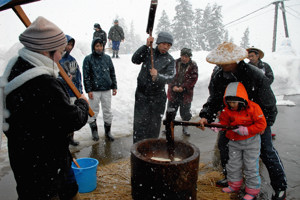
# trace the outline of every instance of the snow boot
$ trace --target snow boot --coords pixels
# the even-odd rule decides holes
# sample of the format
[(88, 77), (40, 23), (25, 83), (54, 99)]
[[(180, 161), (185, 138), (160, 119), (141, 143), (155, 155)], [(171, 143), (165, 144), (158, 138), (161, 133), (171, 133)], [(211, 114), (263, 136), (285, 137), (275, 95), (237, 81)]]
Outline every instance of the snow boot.
[(225, 178), (216, 182), (216, 186), (219, 187), (228, 187), (228, 182), (226, 176)]
[(261, 189), (257, 189), (249, 188), (246, 186), (245, 190), (246, 194), (243, 198), (243, 200), (253, 200), (257, 198), (255, 197), (259, 194), (260, 190)]
[(243, 181), (243, 178), (242, 180), (233, 182), (228, 182), (228, 184), (229, 186), (222, 189), (222, 192), (227, 193), (231, 193), (238, 192), (240, 189), (242, 185)]
[(118, 51), (116, 51), (116, 58), (120, 58), (118, 55)]
[(99, 139), (98, 130), (96, 122), (96, 120), (90, 123), (89, 124), (92, 132), (92, 136), (94, 141), (98, 141)]
[(188, 131), (188, 126), (183, 126), (182, 129), (183, 134), (186, 136), (190, 136), (190, 133)]
[(79, 142), (74, 140), (74, 133), (75, 132), (69, 134), (69, 144), (73, 146), (78, 146), (79, 144)]
[(116, 51), (114, 49), (113, 52), (112, 58), (115, 58)]
[(110, 141), (114, 141), (114, 138), (111, 134), (111, 124), (109, 124), (105, 122), (104, 125), (105, 133), (105, 137)]

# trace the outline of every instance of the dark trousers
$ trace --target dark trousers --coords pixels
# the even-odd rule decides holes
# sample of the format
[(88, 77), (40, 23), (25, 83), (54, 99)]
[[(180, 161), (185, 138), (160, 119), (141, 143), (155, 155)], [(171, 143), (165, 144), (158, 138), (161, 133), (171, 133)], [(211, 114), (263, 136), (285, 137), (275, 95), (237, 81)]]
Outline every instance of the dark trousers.
[[(275, 191), (281, 190), (286, 190), (287, 186), (287, 182), (286, 177), (284, 170), (284, 167), (277, 152), (272, 143), (271, 128), (269, 125), (265, 130), (264, 134), (261, 135), (261, 153), (260, 157), (265, 165), (268, 171), (270, 177), (271, 183), (271, 185)], [(218, 143), (218, 147), (220, 152), (221, 164), (223, 168), (223, 171), (224, 175), (227, 175), (226, 169), (226, 165), (229, 158), (228, 153), (228, 145), (229, 139), (225, 137), (225, 132), (220, 132), (219, 137)]]
[[(189, 121), (190, 120), (192, 116), (191, 111), (191, 103), (184, 104), (183, 101), (183, 99), (177, 99), (174, 101), (168, 101), (168, 108), (173, 108), (175, 109), (174, 112), (177, 113), (177, 112), (180, 106), (180, 110), (179, 112), (182, 119), (182, 120), (187, 121)], [(176, 117), (176, 114), (175, 113), (174, 118)]]
[(112, 50), (119, 51), (120, 41), (112, 41)]
[(148, 96), (138, 91), (136, 91), (135, 98), (134, 116), (133, 135), (133, 143), (135, 143), (141, 140), (151, 138), (158, 138), (160, 130), (162, 117), (164, 113), (166, 101), (166, 94), (164, 93), (161, 94), (156, 96)]

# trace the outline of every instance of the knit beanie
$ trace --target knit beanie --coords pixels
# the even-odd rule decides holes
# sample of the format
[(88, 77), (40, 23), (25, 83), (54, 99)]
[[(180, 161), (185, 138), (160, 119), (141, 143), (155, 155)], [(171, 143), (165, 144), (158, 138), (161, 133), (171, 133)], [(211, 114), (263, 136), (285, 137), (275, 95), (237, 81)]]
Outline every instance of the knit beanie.
[(158, 35), (156, 42), (156, 44), (164, 43), (168, 43), (172, 45), (173, 43), (173, 38), (171, 34), (167, 32), (160, 32)]
[(20, 42), (28, 49), (32, 51), (39, 52), (45, 51), (46, 52), (54, 51), (63, 48), (67, 45), (67, 40), (64, 33), (63, 34), (62, 30), (53, 23), (43, 17), (39, 16), (19, 37)]
[(188, 48), (185, 48), (181, 49), (180, 55), (183, 56), (193, 57), (192, 56), (192, 50)]

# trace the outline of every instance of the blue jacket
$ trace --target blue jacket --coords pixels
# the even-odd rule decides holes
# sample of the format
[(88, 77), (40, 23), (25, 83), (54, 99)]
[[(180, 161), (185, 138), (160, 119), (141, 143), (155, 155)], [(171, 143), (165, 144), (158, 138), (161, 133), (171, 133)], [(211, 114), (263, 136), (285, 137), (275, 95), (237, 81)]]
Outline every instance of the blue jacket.
[[(72, 76), (72, 81), (81, 94), (82, 94), (82, 85), (81, 81), (82, 81), (80, 69), (78, 64), (76, 60), (73, 56), (71, 56), (69, 52), (66, 52), (65, 54), (59, 62), (67, 74)], [(72, 90), (70, 88), (67, 84), (62, 78), (60, 75), (60, 79), (64, 84), (71, 98), (72, 97), (76, 97)], [(75, 46), (75, 41), (71, 36), (67, 35), (66, 34), (67, 41), (74, 40), (74, 44)]]
[(84, 85), (86, 93), (94, 91), (104, 91), (112, 89), (117, 89), (117, 84), (114, 66), (110, 57), (111, 56), (109, 56), (102, 52), (100, 55), (96, 53), (94, 49), (94, 45), (99, 38), (95, 38), (92, 43), (91, 48), (92, 48), (92, 52), (90, 55), (86, 56), (83, 62), (83, 73)]

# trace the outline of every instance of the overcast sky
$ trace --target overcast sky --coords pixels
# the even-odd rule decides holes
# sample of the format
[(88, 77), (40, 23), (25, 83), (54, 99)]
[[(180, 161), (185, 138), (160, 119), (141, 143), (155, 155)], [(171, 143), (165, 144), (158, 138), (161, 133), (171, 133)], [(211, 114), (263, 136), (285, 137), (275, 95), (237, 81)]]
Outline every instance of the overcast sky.
[[(22, 7), (29, 18), (32, 21), (39, 16), (43, 16), (57, 24), (63, 31), (78, 40), (91, 41), (93, 32), (93, 23), (98, 22), (107, 33), (117, 15), (124, 18), (128, 27), (133, 22), (137, 33), (141, 36), (142, 39), (146, 39), (146, 29), (150, 0), (53, 0), (42, 0), (40, 1), (24, 5)], [(250, 44), (263, 49), (267, 52), (271, 51), (272, 45), (273, 30), (274, 10), (275, 6), (271, 5), (250, 16), (230, 25), (225, 27), (229, 32), (229, 36), (234, 38), (234, 42), (239, 45), (243, 33), (248, 26), (250, 33)], [(222, 6), (223, 23), (227, 24), (247, 14), (257, 10), (273, 2), (272, 0), (253, 0), (249, 1), (237, 0), (218, 0), (214, 1), (208, 0), (190, 0), (194, 10), (198, 8), (204, 9), (208, 2), (211, 4), (216, 3)], [(25, 28), (13, 11), (11, 9), (0, 12), (0, 36), (1, 40), (0, 45), (1, 48), (11, 46), (18, 41), (18, 36)], [(299, 0), (290, 0), (285, 2), (285, 6), (287, 11), (287, 15), (289, 34), (295, 49), (300, 54), (300, 4)], [(175, 7), (179, 2), (176, 0), (158, 0), (157, 12), (155, 23), (155, 28), (163, 9), (167, 12), (168, 16), (172, 20), (175, 13)], [(277, 48), (280, 44), (281, 39), (285, 37), (281, 10), (279, 9), (278, 18)]]

